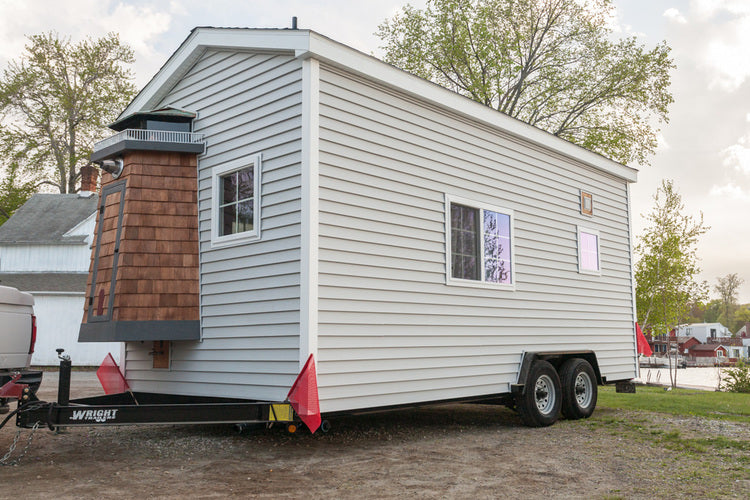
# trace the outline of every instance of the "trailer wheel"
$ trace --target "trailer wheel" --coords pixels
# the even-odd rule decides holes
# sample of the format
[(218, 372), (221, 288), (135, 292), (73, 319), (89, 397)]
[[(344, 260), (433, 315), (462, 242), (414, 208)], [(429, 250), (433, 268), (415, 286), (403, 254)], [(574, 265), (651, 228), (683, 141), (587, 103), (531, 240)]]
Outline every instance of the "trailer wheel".
[(588, 418), (594, 411), (597, 401), (598, 391), (595, 372), (591, 366), (586, 360), (579, 358), (573, 358), (565, 362), (561, 367), (560, 374), (562, 389), (562, 414), (569, 419), (575, 419)]
[(331, 425), (329, 421), (327, 420), (322, 420), (319, 429), (323, 434), (325, 434), (329, 433), (331, 429)]
[(549, 362), (542, 360), (537, 360), (532, 365), (525, 383), (525, 392), (516, 397), (516, 405), (522, 421), (525, 425), (532, 427), (540, 427), (552, 425), (559, 417), (561, 408), (561, 386), (559, 377), (553, 366)]

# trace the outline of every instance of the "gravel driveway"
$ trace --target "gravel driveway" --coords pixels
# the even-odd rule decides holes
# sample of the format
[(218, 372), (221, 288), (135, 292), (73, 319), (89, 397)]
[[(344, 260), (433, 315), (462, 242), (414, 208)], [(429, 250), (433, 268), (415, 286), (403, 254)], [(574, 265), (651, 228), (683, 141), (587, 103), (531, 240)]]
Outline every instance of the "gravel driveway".
[[(77, 428), (58, 433), (40, 429), (21, 465), (0, 468), (1, 498), (272, 498), (505, 498), (733, 498), (750, 498), (750, 425), (688, 417), (678, 418), (647, 412), (621, 412), (601, 407), (588, 420), (559, 422), (550, 428), (534, 429), (523, 427), (515, 413), (505, 408), (486, 405), (453, 404), (332, 420), (333, 430), (326, 435), (301, 432), (291, 436), (279, 428), (238, 434), (232, 426), (172, 426)], [(74, 372), (72, 395), (78, 397), (102, 393), (93, 372)], [(706, 446), (704, 450), (685, 448), (675, 434), (695, 439), (723, 436), (740, 446)], [(41, 398), (55, 400), (56, 373), (46, 373)], [(9, 426), (0, 431), (0, 454), (5, 454), (16, 431)]]

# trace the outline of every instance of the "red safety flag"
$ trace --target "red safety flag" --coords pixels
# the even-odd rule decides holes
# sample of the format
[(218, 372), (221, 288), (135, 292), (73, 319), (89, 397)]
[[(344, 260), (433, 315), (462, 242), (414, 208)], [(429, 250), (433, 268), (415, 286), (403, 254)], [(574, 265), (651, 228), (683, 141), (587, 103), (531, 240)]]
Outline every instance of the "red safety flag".
[(313, 434), (319, 428), (321, 423), (315, 362), (312, 354), (311, 354), (290, 390), (287, 397), (289, 402), (297, 414), (310, 430)]
[(130, 392), (130, 388), (110, 352), (108, 354), (97, 371), (96, 374), (104, 390), (105, 394), (118, 394), (126, 392)]
[(638, 353), (647, 356), (652, 356), (652, 350), (649, 345), (640, 327), (636, 321), (635, 325), (636, 331), (637, 347)]

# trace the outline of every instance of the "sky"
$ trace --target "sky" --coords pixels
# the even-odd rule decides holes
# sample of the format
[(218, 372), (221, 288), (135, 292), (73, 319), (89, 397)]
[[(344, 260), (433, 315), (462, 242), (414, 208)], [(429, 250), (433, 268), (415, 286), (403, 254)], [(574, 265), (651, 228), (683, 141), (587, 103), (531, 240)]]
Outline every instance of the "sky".
[[(702, 272), (699, 278), (708, 282), (712, 289), (719, 277), (736, 272), (745, 281), (739, 292), (740, 303), (750, 303), (750, 0), (614, 0), (616, 11), (611, 24), (617, 36), (635, 36), (649, 48), (664, 40), (671, 48), (676, 67), (672, 74), (672, 91), (675, 101), (670, 109), (670, 122), (661, 126), (659, 146), (649, 165), (630, 165), (639, 169), (639, 181), (632, 187), (633, 231), (636, 238), (646, 226), (643, 216), (653, 207), (653, 197), (662, 179), (672, 179), (683, 198), (686, 215), (702, 216), (711, 229), (702, 237), (698, 249)], [(298, 17), (298, 27), (313, 30), (376, 57), (382, 53), (375, 31), (381, 22), (397, 13), (407, 1), (381, 0), (247, 0), (239, 1), (219, 0), (0, 0), (0, 69), (22, 54), (27, 35), (53, 30), (76, 41), (86, 36), (98, 37), (115, 30), (135, 51), (136, 62), (133, 68), (138, 87), (145, 85), (195, 26), (290, 27), (292, 16)], [(410, 0), (413, 7), (424, 7), (425, 0)]]

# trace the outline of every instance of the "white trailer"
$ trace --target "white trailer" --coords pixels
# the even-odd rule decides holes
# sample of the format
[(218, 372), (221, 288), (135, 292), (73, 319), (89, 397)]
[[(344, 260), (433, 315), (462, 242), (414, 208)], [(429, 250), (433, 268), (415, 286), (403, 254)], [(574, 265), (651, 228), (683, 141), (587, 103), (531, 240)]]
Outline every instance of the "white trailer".
[[(316, 363), (321, 414), (451, 400), (468, 400), (512, 395), (527, 424), (552, 424), (562, 409), (569, 418), (588, 416), (595, 407), (597, 383), (625, 382), (637, 376), (631, 244), (629, 186), (637, 172), (308, 30), (196, 28), (122, 114), (118, 123), (146, 123), (177, 109), (206, 144), (197, 157), (197, 244), (199, 260), (199, 314), (194, 331), (173, 335), (149, 322), (139, 332), (136, 320), (116, 325), (118, 302), (89, 286), (89, 315), (98, 301), (102, 322), (81, 325), (81, 341), (124, 341), (123, 369), (132, 390), (140, 392), (282, 401), (310, 354)], [(127, 201), (127, 188), (138, 185), (131, 176), (149, 169), (127, 156), (134, 142), (118, 148), (116, 138), (95, 150), (96, 160), (121, 159), (102, 180)], [(115, 267), (110, 295), (117, 294), (123, 268)], [(136, 150), (153, 139), (141, 134)]]

